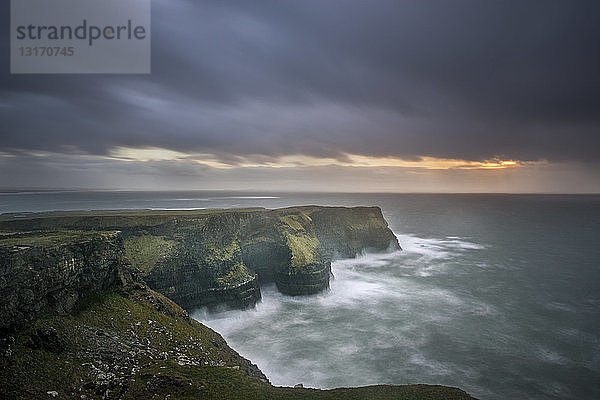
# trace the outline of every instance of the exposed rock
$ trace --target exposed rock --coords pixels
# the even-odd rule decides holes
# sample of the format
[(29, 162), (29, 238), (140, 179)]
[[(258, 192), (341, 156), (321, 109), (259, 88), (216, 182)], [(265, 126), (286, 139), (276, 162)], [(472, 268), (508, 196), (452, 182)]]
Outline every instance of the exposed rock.
[(5, 330), (41, 314), (68, 315), (78, 301), (90, 294), (96, 293), (122, 283), (130, 274), (126, 261), (123, 257), (122, 243), (118, 232), (52, 232), (14, 234), (0, 236), (0, 299), (0, 330)]
[(29, 348), (36, 349), (42, 349), (52, 353), (61, 353), (64, 348), (64, 343), (58, 336), (57, 330), (53, 327), (43, 323), (39, 323), (35, 329), (34, 332), (29, 338), (26, 344)]
[[(83, 293), (69, 287), (81, 287), (85, 293), (128, 282), (135, 273), (155, 290), (169, 297), (186, 309), (224, 306), (232, 308), (251, 308), (261, 297), (259, 283), (275, 281), (280, 292), (291, 295), (304, 295), (318, 293), (328, 288), (331, 274), (331, 261), (337, 258), (353, 257), (363, 251), (383, 251), (400, 247), (378, 207), (329, 207), (308, 206), (271, 210), (258, 209), (240, 210), (207, 210), (195, 212), (161, 212), (141, 211), (84, 213), (32, 214), (26, 218), (0, 217), (0, 230), (59, 229), (90, 229), (94, 230), (117, 229), (122, 231), (124, 254), (134, 268), (120, 268), (120, 241), (116, 240), (105, 250), (100, 239), (93, 241), (77, 252), (73, 247), (83, 246), (77, 242), (49, 247), (31, 246), (25, 241), (5, 252), (3, 263), (14, 265), (8, 274), (18, 275), (19, 291), (14, 285), (15, 279), (5, 279), (0, 282), (11, 282), (12, 287), (3, 287), (11, 305), (22, 304), (4, 311), (9, 320), (24, 320), (27, 316), (7, 315), (11, 312), (35, 314), (46, 308), (50, 312), (61, 314), (69, 311)], [(40, 271), (42, 264), (55, 264), (63, 267)], [(42, 288), (34, 291), (27, 288), (32, 281)]]

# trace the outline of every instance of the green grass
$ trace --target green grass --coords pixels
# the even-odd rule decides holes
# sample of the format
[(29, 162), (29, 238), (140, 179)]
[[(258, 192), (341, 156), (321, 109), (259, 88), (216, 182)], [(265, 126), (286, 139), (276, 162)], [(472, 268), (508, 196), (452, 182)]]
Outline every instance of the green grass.
[(311, 222), (311, 218), (304, 213), (301, 212), (297, 214), (290, 214), (282, 216), (279, 219), (284, 225), (286, 228), (290, 228), (295, 231), (299, 231), (304, 232), (306, 229), (306, 225)]
[(286, 234), (286, 238), (287, 244), (292, 253), (291, 264), (292, 268), (299, 268), (317, 261), (320, 259), (318, 249), (320, 244), (318, 239), (314, 236)]
[(246, 282), (252, 278), (253, 276), (248, 270), (242, 262), (235, 263), (227, 274), (216, 279), (218, 285), (222, 287), (234, 286), (242, 283)]
[[(176, 351), (204, 365), (222, 361), (228, 365), (239, 364), (241, 357), (229, 348), (220, 336), (209, 328), (188, 318), (186, 313), (177, 305), (163, 296), (146, 288), (110, 291), (93, 296), (80, 303), (73, 315), (42, 318), (23, 326), (16, 334), (11, 358), (0, 357), (0, 399), (20, 398), (29, 399), (48, 398), (47, 391), (55, 390), (59, 392), (59, 398), (72, 398), (71, 393), (79, 393), (84, 384), (92, 379), (90, 368), (81, 365), (94, 359), (82, 355), (85, 328), (99, 329), (114, 333), (110, 336), (120, 336), (134, 338), (159, 353)], [(27, 344), (34, 333), (41, 326), (52, 327), (57, 330), (58, 336), (65, 345), (65, 350), (59, 354), (43, 349), (31, 349)], [(145, 368), (151, 368), (159, 361), (141, 357), (140, 364)], [(81, 393), (96, 398), (84, 389)], [(172, 364), (180, 366), (171, 359)]]
[(143, 235), (126, 238), (123, 242), (125, 250), (125, 254), (133, 266), (141, 271), (145, 274), (149, 273), (155, 266), (158, 260), (171, 254), (176, 242), (172, 240), (166, 240), (163, 236)]
[(250, 378), (241, 371), (223, 367), (201, 368), (190, 368), (163, 362), (140, 372), (140, 379), (136, 381), (125, 399), (150, 398), (164, 399), (170, 393), (171, 398), (191, 400), (200, 399), (211, 399), (234, 400), (242, 399), (263, 400), (306, 400), (310, 399), (321, 400), (433, 400), (471, 400), (474, 399), (461, 390), (442, 386), (414, 385), (397, 386), (383, 385), (354, 388), (342, 388), (330, 390), (324, 390), (305, 388), (277, 387), (271, 386), (266, 383)]
[(153, 217), (174, 217), (181, 216), (192, 217), (198, 215), (206, 215), (232, 213), (244, 213), (260, 211), (265, 211), (265, 209), (260, 207), (253, 207), (251, 208), (227, 209), (212, 209), (190, 210), (158, 210), (144, 209), (122, 210), (85, 210), (63, 211), (54, 211), (34, 213), (10, 213), (0, 214), (0, 221), (21, 220), (25, 220), (47, 218), (56, 218), (99, 217), (142, 217), (146, 216)]
[(240, 246), (236, 240), (232, 240), (232, 241), (226, 244), (212, 244), (206, 248), (204, 255), (204, 259), (209, 263), (214, 262), (231, 261), (239, 257), (240, 251)]
[(0, 246), (37, 246), (58, 245), (89, 240), (101, 237), (114, 237), (118, 231), (69, 231), (43, 231), (16, 233), (0, 233)]

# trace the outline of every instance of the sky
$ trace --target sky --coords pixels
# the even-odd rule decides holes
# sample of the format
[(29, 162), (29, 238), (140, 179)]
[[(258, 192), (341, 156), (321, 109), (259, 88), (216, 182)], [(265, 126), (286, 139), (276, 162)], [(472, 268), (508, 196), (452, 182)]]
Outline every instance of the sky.
[(143, 75), (10, 75), (9, 1), (0, 4), (0, 54), (0, 188), (55, 188), (187, 190), (200, 189), (372, 192), (515, 192), (600, 193), (600, 1), (473, 1), (242, 0), (152, 0), (152, 74)]

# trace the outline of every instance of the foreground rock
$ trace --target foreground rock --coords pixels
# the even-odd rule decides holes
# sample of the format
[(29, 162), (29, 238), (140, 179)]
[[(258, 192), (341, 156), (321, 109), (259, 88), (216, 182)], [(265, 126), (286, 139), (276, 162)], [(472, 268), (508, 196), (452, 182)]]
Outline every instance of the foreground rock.
[[(41, 318), (26, 325), (10, 336), (4, 338), (1, 359), (0, 398), (41, 398), (49, 391), (58, 392), (58, 398), (119, 398), (145, 391), (151, 393), (161, 388), (188, 382), (180, 377), (171, 375), (172, 370), (212, 367), (232, 368), (248, 377), (267, 383), (266, 377), (257, 367), (228, 347), (222, 337), (202, 324), (190, 319), (186, 312), (170, 300), (140, 284), (133, 284), (91, 297), (71, 316)], [(193, 382), (196, 387), (201, 387), (200, 382)]]

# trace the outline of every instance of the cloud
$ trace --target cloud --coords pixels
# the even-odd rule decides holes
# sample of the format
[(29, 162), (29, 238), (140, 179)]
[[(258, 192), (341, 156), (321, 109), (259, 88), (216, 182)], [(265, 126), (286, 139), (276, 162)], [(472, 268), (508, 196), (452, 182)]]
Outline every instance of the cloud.
[[(287, 156), (342, 159), (348, 154), (368, 157), (413, 160), (425, 157), (483, 162), (491, 159), (562, 162), (600, 162), (600, 96), (600, 57), (596, 39), (600, 34), (600, 2), (526, 1), (515, 3), (468, 1), (338, 1), (219, 1), (163, 0), (153, 2), (152, 29), (152, 74), (127, 76), (111, 75), (9, 75), (7, 62), (0, 67), (0, 152), (12, 154), (43, 151), (67, 154), (111, 155), (120, 148), (157, 148), (185, 154), (208, 154), (216, 163), (234, 164), (249, 158), (274, 161)], [(8, 52), (8, 37), (5, 29), (0, 48)], [(6, 1), (0, 7), (3, 15), (9, 15)]]
[(137, 155), (139, 159), (123, 154), (119, 157), (80, 155), (67, 155), (47, 152), (43, 153), (12, 155), (0, 154), (0, 187), (17, 188), (29, 187), (42, 188), (114, 189), (137, 190), (184, 190), (207, 189), (265, 191), (393, 192), (575, 192), (600, 193), (600, 169), (597, 164), (583, 166), (577, 163), (532, 163), (489, 169), (484, 165), (462, 164), (456, 160), (434, 160), (443, 165), (431, 165), (433, 160), (426, 160), (425, 165), (416, 162), (400, 164), (302, 164), (298, 160), (275, 167), (267, 165), (227, 166), (213, 165), (177, 155), (158, 152)]

